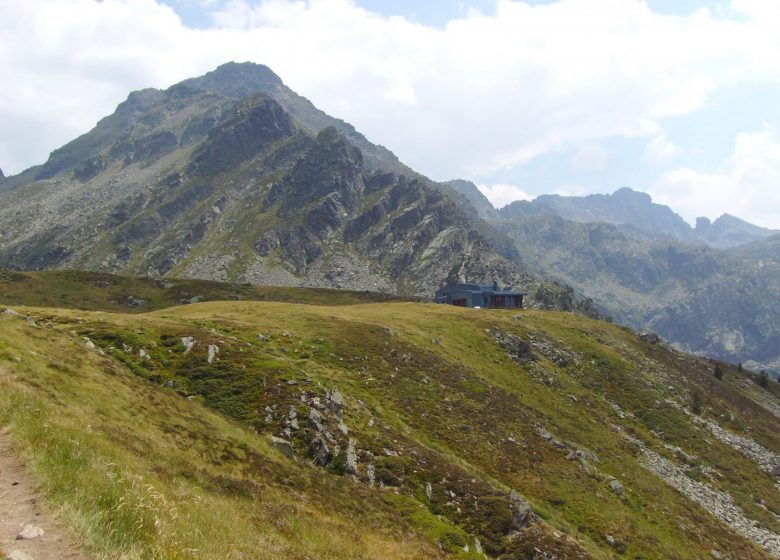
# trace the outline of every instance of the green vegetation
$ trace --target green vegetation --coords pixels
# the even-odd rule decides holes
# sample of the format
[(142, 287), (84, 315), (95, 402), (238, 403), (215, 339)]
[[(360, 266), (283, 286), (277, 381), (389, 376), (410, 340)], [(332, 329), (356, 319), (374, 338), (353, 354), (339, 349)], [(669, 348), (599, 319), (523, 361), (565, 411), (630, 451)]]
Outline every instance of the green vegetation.
[[(730, 495), (747, 516), (777, 534), (780, 501), (771, 476), (728, 444), (706, 434), (686, 409), (697, 394), (705, 405), (698, 414), (777, 453), (780, 447), (776, 418), (757, 401), (773, 395), (743, 381), (751, 375), (723, 363), (724, 380), (714, 383), (712, 364), (640, 340), (627, 329), (561, 312), (472, 310), (410, 302), (348, 303), (362, 294), (287, 289), (274, 296), (310, 304), (232, 300), (234, 286), (194, 284), (211, 299), (223, 294), (226, 300), (164, 307), (166, 292), (192, 287), (157, 288), (156, 281), (88, 275), (74, 277), (72, 290), (52, 286), (77, 273), (28, 274), (10, 294), (15, 310), (34, 318), (36, 326), (14, 315), (0, 315), (0, 421), (26, 456), (49, 501), (91, 552), (115, 558), (477, 558), (477, 543), (492, 558), (535, 558), (535, 548), (559, 557), (699, 559), (716, 550), (744, 559), (765, 559), (769, 556), (651, 473), (636, 440), (685, 471), (689, 477)], [(76, 288), (94, 281), (114, 282), (159, 310), (138, 315), (138, 308), (120, 310), (96, 288)], [(270, 437), (289, 438), (295, 457), (289, 460)], [(529, 502), (530, 518), (512, 497), (512, 489)], [(609, 484), (614, 477), (623, 486), (618, 493)], [(356, 466), (346, 457), (352, 444)]]
[(56, 307), (125, 313), (142, 313), (192, 302), (225, 300), (274, 301), (323, 305), (343, 305), (387, 301), (408, 301), (409, 299), (380, 293), (314, 288), (295, 288), (279, 286), (254, 286), (247, 284), (227, 284), (204, 280), (184, 279), (151, 279), (127, 277), (101, 273), (70, 270), (55, 270), (32, 273), (24, 272), (0, 271), (0, 292), (3, 304), (45, 307)]

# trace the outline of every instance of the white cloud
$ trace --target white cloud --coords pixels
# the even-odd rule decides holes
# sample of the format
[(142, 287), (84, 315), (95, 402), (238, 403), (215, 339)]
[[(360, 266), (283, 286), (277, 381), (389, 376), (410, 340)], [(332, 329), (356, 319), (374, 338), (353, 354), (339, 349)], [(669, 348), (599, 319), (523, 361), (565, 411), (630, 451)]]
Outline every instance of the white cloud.
[(646, 144), (644, 155), (645, 161), (655, 164), (658, 163), (663, 163), (678, 157), (683, 153), (683, 149), (676, 144), (668, 140), (663, 134), (659, 134)]
[[(111, 112), (131, 89), (165, 86), (209, 70), (227, 60), (251, 60), (269, 65), (294, 89), (328, 112), (355, 124), (368, 138), (391, 148), (406, 163), (435, 179), (462, 176), (488, 182), (487, 175), (501, 171), (501, 177), (545, 154), (581, 149), (585, 166), (609, 165), (602, 157), (584, 157), (589, 148), (615, 137), (662, 139), (662, 119), (703, 109), (714, 92), (737, 85), (780, 84), (780, 14), (771, 1), (733, 0), (724, 10), (702, 10), (685, 17), (654, 14), (644, 1), (608, 0), (562, 0), (535, 6), (518, 1), (498, 0), (493, 16), (467, 9), (442, 28), (429, 27), (397, 17), (381, 17), (357, 6), (352, 0), (232, 0), (215, 4), (212, 30), (188, 29), (170, 8), (152, 0), (38, 0), (31, 2), (0, 0), (0, 65), (6, 78), (0, 91), (0, 166), (10, 173), (46, 159), (48, 152), (90, 128), (100, 117)], [(648, 149), (656, 155), (673, 153), (668, 144)]]
[(518, 186), (507, 184), (494, 184), (490, 185), (480, 184), (478, 188), (496, 208), (500, 208), (515, 201), (522, 200), (530, 200), (534, 198)]
[(606, 169), (609, 159), (609, 152), (605, 147), (598, 143), (592, 142), (581, 146), (573, 157), (572, 164), (573, 168), (577, 171), (600, 171)]
[(723, 168), (714, 172), (700, 172), (684, 166), (667, 173), (648, 190), (657, 202), (670, 205), (692, 224), (696, 217), (703, 215), (713, 219), (726, 212), (765, 227), (780, 229), (780, 138), (773, 127), (767, 126), (757, 132), (737, 134), (733, 154)]

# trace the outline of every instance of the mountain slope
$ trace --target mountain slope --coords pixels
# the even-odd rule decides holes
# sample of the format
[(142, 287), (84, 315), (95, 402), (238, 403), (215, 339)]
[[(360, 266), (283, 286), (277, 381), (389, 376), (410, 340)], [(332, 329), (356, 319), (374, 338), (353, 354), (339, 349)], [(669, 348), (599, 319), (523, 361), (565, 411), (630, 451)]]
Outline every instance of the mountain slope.
[[(705, 244), (714, 248), (727, 249), (762, 239), (779, 233), (774, 230), (758, 227), (726, 213), (711, 223), (707, 218), (698, 218), (695, 230), (669, 207), (654, 203), (648, 194), (627, 188), (622, 188), (612, 193), (580, 196), (542, 195), (531, 201), (517, 201), (499, 210), (500, 217), (508, 220), (531, 214), (552, 214), (575, 222), (586, 223), (601, 222), (621, 226), (628, 230), (639, 231), (652, 237), (692, 244)], [(476, 202), (475, 207), (482, 208), (483, 202)]]
[(201, 78), (186, 81), (166, 89), (135, 92), (93, 130), (52, 153), (47, 163), (13, 179), (13, 189), (0, 196), (0, 267), (21, 269), (70, 268), (160, 276), (183, 276), (254, 283), (338, 287), (429, 295), (443, 280), (496, 281), (542, 294), (569, 309), (577, 304), (570, 293), (553, 285), (540, 292), (541, 280), (518, 267), (514, 246), (485, 222), (463, 210), (451, 192), (404, 168), (388, 150), (371, 144), (346, 123), (332, 119), (289, 90), (269, 69), (255, 65), (230, 63)]
[[(503, 222), (500, 226), (507, 235), (514, 239), (525, 263), (575, 287), (592, 298), (603, 312), (619, 322), (640, 330), (653, 330), (689, 351), (733, 362), (743, 362), (757, 369), (780, 369), (780, 303), (780, 258), (757, 260), (754, 255), (738, 250), (727, 253), (700, 245), (688, 245), (647, 235), (605, 223), (578, 223), (556, 216), (531, 214)], [(757, 252), (770, 242), (759, 242), (753, 250)]]
[(238, 100), (259, 92), (273, 99), (305, 129), (316, 135), (326, 128), (333, 127), (362, 152), (368, 171), (380, 171), (397, 173), (412, 177), (420, 177), (415, 172), (400, 162), (395, 155), (384, 147), (373, 144), (368, 140), (351, 125), (340, 119), (334, 118), (315, 107), (309, 100), (299, 95), (285, 85), (279, 77), (267, 66), (250, 63), (242, 63), (228, 62), (201, 77), (184, 80), (183, 85), (199, 91), (212, 92), (222, 96)]
[(520, 201), (512, 203), (501, 210), (502, 217), (509, 219), (526, 213), (544, 213), (557, 215), (569, 220), (582, 223), (599, 222), (629, 226), (648, 233), (682, 241), (695, 241), (692, 229), (683, 219), (666, 206), (653, 203), (649, 195), (627, 188), (622, 188), (611, 194), (603, 195), (599, 194), (580, 197), (566, 197), (558, 195), (542, 195), (531, 201)]
[[(704, 558), (714, 549), (726, 558), (764, 559), (780, 554), (780, 496), (772, 472), (780, 463), (778, 384), (762, 389), (745, 372), (717, 363), (722, 379), (714, 377), (713, 364), (643, 341), (625, 329), (570, 314), (537, 311), (503, 312), (407, 303), (329, 306), (269, 302), (217, 301), (132, 314), (22, 307), (0, 315), (0, 422), (25, 450), (49, 497), (95, 552), (173, 558), (275, 557), (384, 558), (481, 558), (480, 549), (493, 558)], [(31, 281), (57, 282), (46, 275), (19, 275), (17, 298), (41, 296), (23, 286)], [(133, 280), (96, 276), (98, 281), (131, 286)]]
[(724, 249), (740, 246), (780, 234), (778, 231), (756, 226), (729, 214), (724, 214), (711, 223), (707, 218), (701, 218), (697, 220), (695, 232), (698, 238), (704, 241), (711, 246)]

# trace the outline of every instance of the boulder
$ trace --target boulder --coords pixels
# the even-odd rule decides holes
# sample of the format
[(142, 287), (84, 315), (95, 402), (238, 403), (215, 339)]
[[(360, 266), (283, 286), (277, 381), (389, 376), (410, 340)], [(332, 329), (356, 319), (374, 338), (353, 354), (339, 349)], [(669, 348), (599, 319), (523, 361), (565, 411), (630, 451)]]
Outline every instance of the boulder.
[(44, 534), (44, 530), (36, 525), (26, 524), (20, 532), (16, 535), (16, 540), (28, 540), (35, 539), (40, 537)]
[(295, 453), (294, 448), (290, 442), (284, 439), (272, 436), (272, 446), (280, 452), (285, 456), (290, 459), (294, 459)]
[(195, 339), (192, 337), (187, 336), (189, 337), (182, 337), (181, 340), (183, 345), (185, 349), (185, 354), (189, 353), (192, 349), (196, 343)]
[(337, 415), (340, 415), (345, 405), (344, 396), (337, 390), (335, 389), (326, 393), (326, 395), (328, 406), (333, 413)]
[(219, 352), (219, 347), (215, 345), (209, 345), (208, 348), (208, 355), (207, 360), (209, 364), (212, 364), (216, 356)]
[(522, 530), (531, 522), (532, 516), (532, 509), (529, 503), (514, 490), (510, 491), (509, 500), (513, 518), (518, 530)]
[(311, 408), (309, 412), (308, 425), (309, 423), (310, 428), (316, 432), (321, 432), (323, 428), (323, 418), (320, 412), (315, 408)]
[(316, 465), (323, 467), (327, 466), (330, 462), (332, 458), (332, 453), (325, 440), (321, 436), (317, 436), (310, 441), (309, 449), (309, 453), (313, 458)]
[(639, 335), (640, 339), (647, 342), (651, 344), (658, 344), (661, 340), (659, 336), (655, 333), (651, 332), (646, 332)]
[(349, 439), (348, 444), (346, 455), (345, 468), (345, 472), (348, 474), (356, 475), (358, 471), (357, 468), (357, 464), (356, 443), (354, 439)]
[(624, 489), (622, 484), (617, 480), (611, 480), (609, 484), (611, 490), (616, 494), (620, 496), (624, 496)]

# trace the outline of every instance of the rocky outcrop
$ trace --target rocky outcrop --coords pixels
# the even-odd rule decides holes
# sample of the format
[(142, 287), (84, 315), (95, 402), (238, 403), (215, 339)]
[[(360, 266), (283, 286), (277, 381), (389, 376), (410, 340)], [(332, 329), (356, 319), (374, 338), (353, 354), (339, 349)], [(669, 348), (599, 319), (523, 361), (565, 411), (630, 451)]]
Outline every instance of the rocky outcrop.
[(780, 482), (780, 455), (768, 449), (751, 439), (737, 435), (723, 428), (715, 422), (699, 417), (695, 416), (696, 421), (706, 426), (718, 439), (734, 448), (742, 454), (757, 463), (760, 468), (776, 478)]
[(639, 440), (624, 434), (627, 439), (640, 448), (645, 460), (645, 466), (668, 484), (698, 504), (707, 511), (739, 534), (752, 541), (764, 549), (774, 558), (780, 558), (780, 536), (764, 528), (755, 521), (747, 517), (742, 509), (734, 503), (733, 498), (727, 493), (715, 490), (711, 486), (688, 477), (683, 469), (658, 454)]

